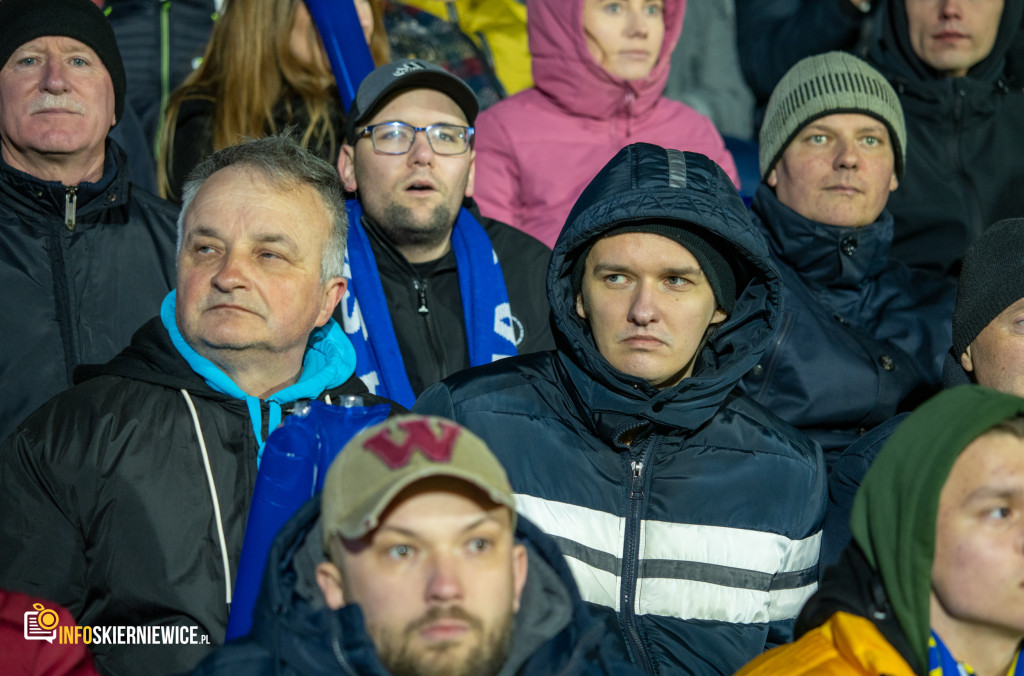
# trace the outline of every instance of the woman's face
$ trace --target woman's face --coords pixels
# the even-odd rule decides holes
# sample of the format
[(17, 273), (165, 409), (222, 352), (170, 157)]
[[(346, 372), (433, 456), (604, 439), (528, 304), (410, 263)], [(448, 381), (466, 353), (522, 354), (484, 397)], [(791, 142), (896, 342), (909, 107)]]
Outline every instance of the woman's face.
[[(294, 57), (303, 65), (309, 67), (320, 65), (326, 66), (327, 60), (325, 52), (305, 2), (298, 0), (295, 9), (293, 21), (289, 38), (289, 48)], [(365, 39), (368, 43), (374, 27), (374, 22), (369, 0), (353, 0)]]
[(637, 80), (647, 76), (658, 60), (664, 37), (663, 0), (583, 0), (583, 28), (589, 52), (606, 71), (625, 80)]

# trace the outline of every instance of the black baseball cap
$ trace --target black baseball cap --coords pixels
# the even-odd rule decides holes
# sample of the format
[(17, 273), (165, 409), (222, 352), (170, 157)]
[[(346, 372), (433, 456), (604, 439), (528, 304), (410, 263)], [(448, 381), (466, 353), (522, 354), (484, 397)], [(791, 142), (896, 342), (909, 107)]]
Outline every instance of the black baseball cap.
[(350, 109), (347, 124), (347, 137), (350, 144), (355, 142), (357, 129), (365, 123), (388, 96), (402, 90), (418, 88), (434, 89), (447, 95), (458, 105), (465, 115), (469, 125), (473, 125), (479, 109), (479, 104), (474, 93), (464, 81), (436, 64), (420, 59), (401, 59), (379, 67), (366, 76), (360, 85)]

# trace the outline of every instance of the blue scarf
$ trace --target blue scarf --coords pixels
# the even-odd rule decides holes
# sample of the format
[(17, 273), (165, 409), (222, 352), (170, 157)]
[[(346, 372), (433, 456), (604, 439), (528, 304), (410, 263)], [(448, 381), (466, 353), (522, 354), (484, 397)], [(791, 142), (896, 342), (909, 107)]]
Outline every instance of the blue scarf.
[[(268, 433), (277, 428), (282, 420), (281, 405), (304, 399), (318, 398), (324, 391), (342, 385), (355, 371), (356, 356), (351, 344), (335, 320), (331, 319), (324, 326), (311, 331), (303, 361), (303, 369), (296, 383), (273, 394), (266, 400), (269, 404)], [(160, 316), (174, 346), (189, 365), (213, 390), (245, 402), (248, 410), (252, 427), (259, 446), (257, 460), (257, 467), (262, 459), (265, 442), (262, 436), (262, 420), (261, 399), (244, 392), (231, 378), (212, 362), (200, 355), (186, 343), (176, 324), (176, 291), (172, 290), (162, 302)]]
[[(411, 387), (390, 316), (377, 266), (367, 234), (362, 224), (362, 208), (356, 199), (347, 201), (349, 223), (348, 243), (345, 256), (345, 275), (350, 281), (342, 302), (342, 324), (355, 350), (358, 374), (371, 392), (394, 400), (410, 409), (416, 398)], [(506, 287), (499, 262), (487, 233), (464, 207), (460, 211), (452, 231), (451, 242), (455, 257), (471, 366), (478, 366), (517, 354)]]
[[(938, 635), (932, 630), (928, 644), (929, 676), (968, 676), (975, 673), (970, 666), (956, 661)], [(1024, 676), (1024, 663), (1020, 659), (1019, 649), (1006, 676)]]

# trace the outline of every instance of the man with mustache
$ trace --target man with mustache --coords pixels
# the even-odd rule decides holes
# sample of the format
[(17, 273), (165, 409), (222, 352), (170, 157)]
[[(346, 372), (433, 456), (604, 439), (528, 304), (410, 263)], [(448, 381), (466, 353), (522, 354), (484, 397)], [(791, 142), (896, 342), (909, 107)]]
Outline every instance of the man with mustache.
[(999, 220), (1024, 215), (1024, 162), (1024, 139), (1019, 130), (1024, 114), (1024, 91), (1011, 58), (1024, 14), (1024, 0), (897, 0), (888, 2), (878, 14), (878, 28), (867, 53), (868, 60), (880, 70), (896, 89), (907, 117), (908, 150), (900, 188), (887, 204), (895, 219), (892, 256), (914, 266), (957, 277), (965, 251), (983, 230)]
[(77, 383), (29, 416), (0, 447), (0, 586), (48, 598), (67, 607), (81, 625), (185, 628), (197, 637), (189, 643), (96, 641), (91, 647), (101, 673), (166, 674), (187, 671), (224, 639), (251, 499), (267, 436), (306, 399), (341, 405), (348, 395), (360, 395), (367, 406), (384, 401), (369, 394), (356, 376), (353, 348), (331, 315), (345, 289), (343, 257), (347, 225), (341, 184), (335, 168), (286, 138), (272, 136), (223, 149), (200, 163), (184, 186), (177, 261), (177, 286), (161, 303), (158, 315), (140, 327), (129, 346), (108, 363), (80, 368)]
[(949, 345), (954, 291), (952, 283), (933, 273), (913, 270), (888, 256), (894, 225), (885, 204), (903, 176), (908, 141), (901, 104), (891, 85), (867, 63), (845, 52), (832, 52), (799, 61), (781, 80), (768, 103), (760, 137), (760, 162), (763, 179), (752, 205), (753, 218), (761, 228), (782, 275), (785, 313), (781, 333), (741, 383), (748, 395), (821, 443), (829, 468), (842, 451), (868, 430), (899, 412), (909, 410), (939, 388), (944, 355)]
[(77, 365), (108, 360), (127, 344), (135, 328), (153, 314), (174, 283), (174, 208), (134, 184), (125, 152), (107, 137), (124, 113), (126, 79), (114, 34), (104, 15), (90, 0), (1, 0), (0, 5), (0, 169), (0, 286), (5, 294), (0, 319), (0, 439), (6, 437), (21, 420), (49, 398), (71, 385)]
[(249, 638), (229, 644), (201, 665), (194, 675), (283, 672), (305, 674), (339, 672), (355, 676), (530, 676), (631, 675), (635, 671), (605, 654), (608, 635), (587, 609), (553, 540), (514, 512), (514, 499), (504, 469), (479, 437), (450, 421), (428, 416), (399, 416), (363, 431), (345, 445), (327, 473), (322, 495), (312, 499), (278, 534)]
[(456, 371), (510, 356), (552, 347), (542, 274), (550, 253), (546, 246), (506, 225), (480, 216), (472, 200), (475, 182), (474, 122), (479, 108), (475, 95), (463, 81), (428, 61), (404, 59), (377, 68), (362, 81), (349, 113), (347, 135), (339, 165), (346, 189), (356, 197), (348, 202), (351, 230), (346, 257), (350, 285), (336, 316), (357, 349), (358, 374), (372, 391), (409, 407), (424, 389)]
[(621, 150), (596, 176), (577, 201), (553, 251), (547, 279), (557, 350), (509, 359), (452, 376), (423, 394), (414, 409), (455, 419), (482, 437), (504, 464), (516, 495), (517, 510), (556, 538), (585, 599), (616, 633), (616, 652), (648, 673), (730, 674), (770, 645), (788, 640), (796, 613), (815, 588), (821, 522), (825, 512), (825, 471), (817, 445), (734, 388), (774, 340), (781, 318), (782, 291), (778, 273), (735, 188), (722, 168), (703, 155), (636, 143)]

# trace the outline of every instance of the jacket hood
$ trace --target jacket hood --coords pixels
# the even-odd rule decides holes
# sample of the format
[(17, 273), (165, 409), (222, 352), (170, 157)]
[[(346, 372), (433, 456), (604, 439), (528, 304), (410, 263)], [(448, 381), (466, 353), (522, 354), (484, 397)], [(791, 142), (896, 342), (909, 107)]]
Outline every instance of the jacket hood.
[[(279, 652), (281, 659), (300, 673), (330, 673), (330, 666), (344, 659), (355, 673), (387, 676), (378, 659), (358, 606), (347, 606), (333, 612), (327, 610), (315, 578), (315, 566), (323, 560), (320, 513), (320, 498), (318, 494), (309, 500), (282, 528), (272, 545), (253, 619), (252, 637), (260, 644)], [(553, 673), (569, 664), (582, 664), (581, 654), (597, 649), (603, 628), (592, 616), (580, 596), (567, 565), (556, 544), (520, 514), (517, 520), (516, 541), (528, 547), (529, 569), (507, 661), (499, 676), (521, 673)]]
[(978, 386), (967, 385), (942, 391), (915, 411), (900, 425), (874, 461), (856, 495), (851, 514), (851, 533), (870, 566), (879, 574), (900, 626), (907, 638), (918, 664), (926, 664), (930, 629), (929, 599), (935, 544), (936, 518), (940, 493), (957, 458), (974, 439), (1004, 420), (1024, 414), (1024, 399)]
[[(779, 273), (771, 261), (764, 238), (755, 227), (737, 191), (723, 169), (703, 155), (638, 142), (621, 150), (598, 174), (579, 197), (555, 245), (549, 267), (547, 288), (557, 346), (586, 412), (605, 437), (616, 438), (629, 425), (635, 426), (638, 418), (692, 431), (712, 417), (744, 374), (754, 366), (773, 338), (781, 314), (782, 294)], [(659, 390), (642, 379), (617, 371), (598, 351), (588, 324), (576, 315), (572, 276), (573, 266), (589, 244), (620, 225), (646, 221), (683, 224), (713, 243), (733, 265), (736, 281), (737, 300), (731, 314), (715, 328), (699, 356), (692, 375), (675, 386)]]
[(527, 0), (527, 28), (534, 86), (569, 114), (597, 119), (603, 119), (626, 114), (641, 115), (654, 108), (661, 96), (669, 76), (671, 55), (681, 33), (686, 0), (665, 0), (664, 9), (665, 34), (658, 60), (647, 77), (629, 82), (607, 72), (589, 52), (583, 30), (583, 0)]
[[(915, 53), (911, 45), (905, 1), (889, 1), (886, 5), (876, 28), (876, 35), (869, 49), (869, 57), (896, 86), (900, 81), (925, 83), (945, 79), (943, 75), (923, 62)], [(1004, 77), (1007, 55), (1019, 29), (1024, 11), (1024, 0), (1005, 0), (1001, 21), (993, 48), (989, 55), (969, 70), (967, 77), (977, 80), (994, 83)]]

